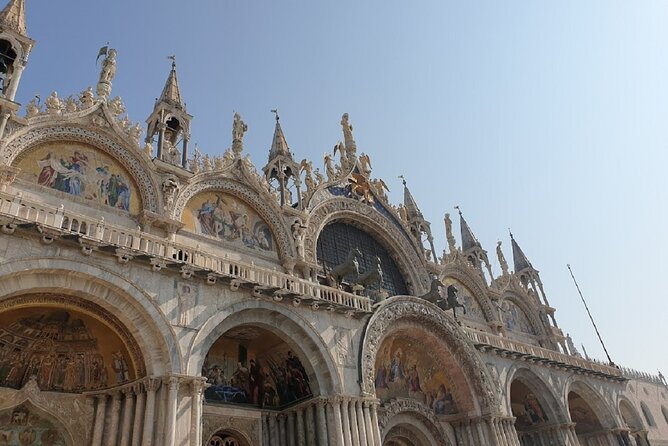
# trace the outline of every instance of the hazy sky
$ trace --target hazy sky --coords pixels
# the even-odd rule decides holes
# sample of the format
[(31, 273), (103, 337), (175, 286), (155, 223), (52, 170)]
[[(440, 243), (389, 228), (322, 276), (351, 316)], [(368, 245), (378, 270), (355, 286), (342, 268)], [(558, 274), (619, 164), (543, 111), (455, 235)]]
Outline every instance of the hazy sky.
[(220, 154), (230, 145), (233, 110), (239, 111), (247, 123), (246, 148), (259, 168), (265, 164), (273, 132), (272, 108), (278, 108), (289, 145), (298, 158), (308, 157), (321, 167), (323, 154), (341, 139), (340, 114), (348, 111), (359, 150), (370, 154), (374, 176), (385, 179), (395, 203), (401, 199), (400, 173), (404, 175), (424, 214), (431, 221), (440, 253), (444, 246), (443, 214), (460, 205), (469, 223), (498, 268), (493, 248), (500, 237), (510, 261), (509, 227), (541, 276), (561, 327), (593, 356), (604, 357), (565, 265), (571, 264), (615, 363), (651, 371), (668, 373), (668, 359), (662, 344), (668, 340), (665, 257), (668, 240), (666, 167), (668, 140), (668, 2), (662, 1), (420, 1), (228, 1), (224, 0), (158, 1), (27, 0), (28, 32), (37, 42), (16, 99), (25, 104), (34, 94), (67, 96), (97, 82), (96, 54), (108, 40), (119, 52), (113, 94), (122, 96), (132, 120), (145, 121), (170, 69), (166, 55), (177, 54), (181, 91), (194, 118), (192, 139), (205, 153)]

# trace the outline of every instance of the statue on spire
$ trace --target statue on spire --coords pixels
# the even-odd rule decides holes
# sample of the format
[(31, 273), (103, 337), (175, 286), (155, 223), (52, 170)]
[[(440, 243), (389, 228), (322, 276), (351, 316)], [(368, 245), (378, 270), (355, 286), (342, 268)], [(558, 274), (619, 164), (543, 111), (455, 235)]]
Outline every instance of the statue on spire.
[(98, 58), (101, 56), (106, 56), (103, 60), (99, 80), (97, 86), (97, 93), (99, 98), (106, 101), (111, 93), (112, 81), (116, 73), (116, 59), (117, 51), (114, 49), (106, 46), (101, 48), (98, 54)]
[(354, 158), (356, 155), (356, 144), (353, 138), (353, 128), (349, 121), (349, 117), (348, 113), (343, 113), (341, 122), (344, 138), (344, 142), (346, 151), (349, 158)]
[(444, 217), (444, 221), (446, 232), (446, 237), (449, 249), (450, 254), (455, 253), (456, 249), (456, 241), (453, 235), (452, 228), (452, 221), (449, 213), (446, 213)]
[(241, 118), (240, 114), (237, 112), (235, 112), (234, 117), (232, 133), (233, 139), (233, 143), (232, 148), (235, 154), (239, 155), (243, 149), (243, 138), (248, 129), (248, 127), (244, 121)]
[(508, 265), (504, 255), (501, 248), (502, 242), (499, 240), (497, 243), (496, 251), (498, 260), (502, 271), (502, 275), (507, 275), (509, 271)]

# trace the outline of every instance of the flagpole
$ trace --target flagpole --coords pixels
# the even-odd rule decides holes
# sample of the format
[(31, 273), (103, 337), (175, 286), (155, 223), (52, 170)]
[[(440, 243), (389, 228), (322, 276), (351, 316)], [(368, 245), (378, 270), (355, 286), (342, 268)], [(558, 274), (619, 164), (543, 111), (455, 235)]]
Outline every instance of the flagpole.
[(571, 269), (570, 264), (566, 264), (568, 269), (583, 303), (593, 326), (600, 342), (606, 355), (610, 365), (614, 367), (616, 366), (612, 360), (609, 354), (605, 345), (595, 322), (593, 318), (586, 302), (581, 291), (577, 282)]

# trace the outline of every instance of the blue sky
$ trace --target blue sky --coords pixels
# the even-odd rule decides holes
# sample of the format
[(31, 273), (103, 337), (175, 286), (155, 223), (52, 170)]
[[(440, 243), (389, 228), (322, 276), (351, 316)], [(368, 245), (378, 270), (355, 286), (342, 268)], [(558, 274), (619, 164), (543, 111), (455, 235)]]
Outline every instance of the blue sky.
[(37, 42), (16, 99), (25, 104), (37, 92), (44, 98), (53, 90), (65, 97), (97, 82), (96, 54), (107, 41), (120, 52), (113, 94), (123, 96), (131, 119), (144, 122), (163, 86), (171, 63), (165, 57), (176, 53), (182, 93), (194, 118), (192, 139), (205, 153), (220, 154), (229, 146), (233, 110), (239, 111), (249, 126), (245, 146), (258, 168), (265, 164), (273, 132), (272, 108), (278, 108), (289, 145), (298, 158), (312, 158), (320, 166), (323, 154), (341, 139), (339, 116), (348, 111), (359, 150), (370, 154), (374, 176), (385, 179), (395, 203), (401, 199), (400, 173), (404, 175), (424, 214), (432, 223), (439, 251), (444, 248), (443, 214), (459, 204), (472, 228), (492, 258), (499, 237), (510, 260), (509, 226), (541, 276), (561, 327), (593, 356), (604, 357), (565, 265), (571, 264), (615, 363), (651, 371), (668, 372), (668, 360), (660, 344), (668, 339), (665, 272), (668, 223), (666, 173), (668, 134), (668, 4), (664, 1), (433, 1), (318, 2), (295, 0), (254, 2), (217, 0), (143, 2), (120, 0), (112, 2), (27, 0), (28, 32)]

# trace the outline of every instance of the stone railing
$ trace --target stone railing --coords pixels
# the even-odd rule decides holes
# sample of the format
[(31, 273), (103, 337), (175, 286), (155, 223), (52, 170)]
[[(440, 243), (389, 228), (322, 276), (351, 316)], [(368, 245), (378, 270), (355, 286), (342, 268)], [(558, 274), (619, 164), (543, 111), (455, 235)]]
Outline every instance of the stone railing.
[(585, 373), (597, 375), (616, 380), (625, 380), (622, 372), (619, 368), (599, 363), (582, 358), (565, 354), (548, 349), (528, 344), (502, 337), (469, 329), (466, 329), (467, 334), (478, 349), (483, 350), (493, 350), (505, 356), (509, 356), (530, 361), (542, 363), (551, 366), (569, 369)]
[(16, 226), (36, 225), (46, 241), (62, 236), (76, 236), (84, 252), (100, 248), (115, 248), (115, 254), (122, 263), (136, 257), (148, 259), (156, 271), (167, 265), (179, 267), (182, 276), (205, 275), (210, 284), (218, 280), (229, 281), (233, 290), (243, 285), (253, 289), (253, 294), (257, 297), (268, 294), (278, 301), (288, 296), (296, 304), (303, 300), (316, 308), (323, 305), (327, 308), (366, 313), (371, 311), (371, 299), (253, 264), (231, 259), (221, 247), (219, 256), (137, 230), (111, 225), (101, 220), (71, 212), (61, 207), (57, 209), (25, 200), (21, 196), (0, 192), (0, 213), (4, 232), (10, 231)]

